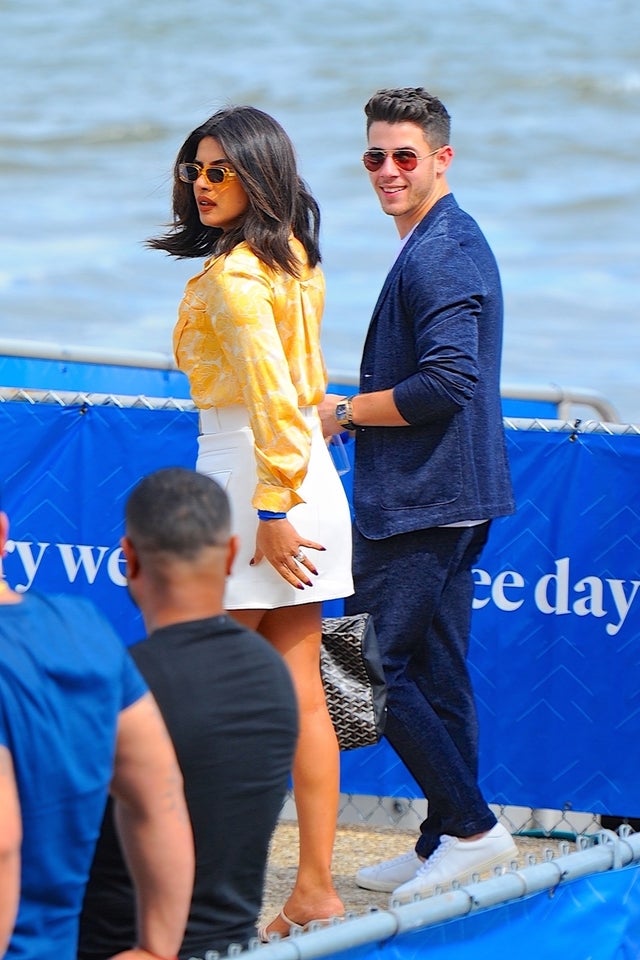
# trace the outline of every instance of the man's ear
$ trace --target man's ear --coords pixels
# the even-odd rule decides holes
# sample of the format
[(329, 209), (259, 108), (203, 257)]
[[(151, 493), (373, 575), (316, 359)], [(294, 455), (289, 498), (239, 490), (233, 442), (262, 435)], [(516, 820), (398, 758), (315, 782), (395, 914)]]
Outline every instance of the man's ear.
[(436, 172), (442, 174), (446, 172), (454, 157), (454, 151), (452, 146), (448, 144), (439, 149), (436, 159)]
[(120, 544), (126, 561), (126, 568), (125, 573), (127, 580), (132, 580), (138, 575), (140, 568), (139, 558), (135, 547), (131, 540), (126, 535), (121, 538)]
[(239, 549), (239, 539), (237, 535), (232, 535), (229, 540), (227, 549), (226, 568), (226, 576), (230, 575), (232, 571), (233, 565)]

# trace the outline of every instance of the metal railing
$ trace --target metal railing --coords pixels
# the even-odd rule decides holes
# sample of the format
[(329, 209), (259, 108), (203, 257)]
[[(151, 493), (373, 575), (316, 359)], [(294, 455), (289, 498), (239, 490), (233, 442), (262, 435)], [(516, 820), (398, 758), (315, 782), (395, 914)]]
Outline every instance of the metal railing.
[[(170, 354), (151, 351), (137, 351), (60, 345), (55, 343), (0, 338), (0, 357), (57, 362), (64, 365), (69, 364), (91, 365), (103, 367), (140, 369), (174, 374), (178, 372), (174, 359)], [(558, 419), (568, 420), (589, 412), (602, 422), (619, 423), (620, 419), (613, 405), (597, 391), (577, 386), (563, 386), (555, 384), (521, 384), (503, 383), (500, 388), (503, 402), (538, 404), (552, 406)], [(351, 370), (331, 369), (329, 375), (330, 383), (347, 387), (357, 387), (359, 377)]]
[[(555, 891), (560, 886), (580, 878), (640, 863), (640, 834), (623, 833), (616, 835), (609, 831), (602, 832), (576, 852), (546, 859), (541, 863), (531, 862), (524, 869), (515, 867), (487, 880), (458, 887), (445, 895), (437, 895), (402, 906), (392, 904), (388, 911), (380, 910), (317, 930), (260, 946), (260, 957), (266, 960), (311, 960), (386, 941), (401, 934), (425, 929), (440, 923), (460, 918), (546, 890)], [(212, 953), (206, 960), (216, 960)]]

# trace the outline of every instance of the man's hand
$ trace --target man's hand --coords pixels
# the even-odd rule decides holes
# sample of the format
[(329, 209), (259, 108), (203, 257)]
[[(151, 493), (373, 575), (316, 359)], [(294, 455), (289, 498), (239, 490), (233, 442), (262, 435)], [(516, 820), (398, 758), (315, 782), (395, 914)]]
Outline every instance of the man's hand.
[(340, 400), (344, 399), (342, 395), (330, 394), (325, 394), (324, 398), (318, 406), (318, 411), (322, 425), (323, 435), (326, 439), (342, 432), (344, 428), (339, 424), (335, 417), (335, 409), (337, 404)]

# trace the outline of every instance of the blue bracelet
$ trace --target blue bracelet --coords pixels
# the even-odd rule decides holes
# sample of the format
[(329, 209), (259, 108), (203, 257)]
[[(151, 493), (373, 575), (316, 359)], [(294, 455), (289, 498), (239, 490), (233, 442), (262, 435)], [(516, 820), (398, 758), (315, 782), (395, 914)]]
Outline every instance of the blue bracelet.
[(257, 509), (259, 510), (257, 512), (259, 520), (265, 521), (281, 519), (286, 519), (287, 515), (286, 512), (277, 512), (266, 510)]

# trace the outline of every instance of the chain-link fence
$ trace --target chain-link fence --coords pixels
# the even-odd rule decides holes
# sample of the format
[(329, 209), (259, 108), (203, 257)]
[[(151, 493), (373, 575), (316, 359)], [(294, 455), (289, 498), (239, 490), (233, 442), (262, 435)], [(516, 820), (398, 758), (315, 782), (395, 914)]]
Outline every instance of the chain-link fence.
[[(559, 838), (596, 834), (602, 827), (615, 828), (621, 823), (629, 823), (634, 830), (638, 824), (634, 817), (636, 809), (628, 807), (630, 815), (603, 816), (567, 803), (559, 808), (542, 808), (532, 801), (531, 805), (492, 804), (493, 811), (512, 833), (528, 836)], [(76, 407), (81, 410), (93, 407), (143, 410), (154, 411), (162, 410), (193, 415), (196, 407), (190, 400), (169, 398), (67, 391), (25, 390), (12, 387), (0, 389), (0, 404), (56, 405), (62, 408)], [(363, 792), (343, 792), (340, 804), (340, 823), (392, 827), (405, 830), (416, 830), (426, 814), (427, 802), (414, 797), (392, 796)], [(504, 418), (507, 434), (528, 432), (568, 435), (569, 441), (591, 435), (614, 437), (640, 437), (640, 426), (578, 419), (567, 421), (534, 418), (528, 419)], [(289, 799), (283, 811), (283, 818), (295, 819), (294, 803)], [(638, 579), (638, 571), (634, 566), (631, 575)], [(612, 745), (618, 735), (611, 732)], [(634, 641), (631, 632), (625, 643)], [(604, 808), (615, 809), (609, 802)], [(617, 498), (614, 507), (619, 508), (620, 504)], [(624, 534), (630, 534), (627, 523)]]

